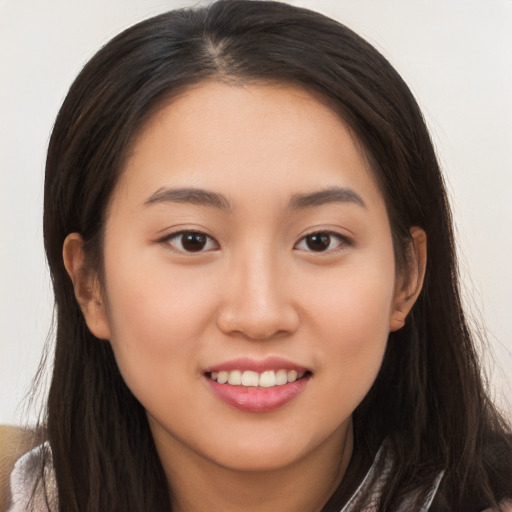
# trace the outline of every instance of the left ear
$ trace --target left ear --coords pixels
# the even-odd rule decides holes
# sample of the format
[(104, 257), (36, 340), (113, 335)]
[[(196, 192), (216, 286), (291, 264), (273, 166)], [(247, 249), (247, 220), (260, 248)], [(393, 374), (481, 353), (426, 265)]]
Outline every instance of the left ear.
[(72, 281), (77, 301), (81, 309), (88, 327), (92, 334), (98, 338), (106, 340), (110, 339), (110, 330), (109, 323), (102, 294), (100, 283), (96, 272), (85, 265), (85, 256), (83, 246), (83, 239), (79, 233), (71, 233), (66, 238), (63, 245), (63, 259), (64, 265)]
[(417, 226), (410, 229), (411, 238), (408, 249), (407, 258), (407, 267), (397, 281), (397, 288), (395, 294), (394, 305), (390, 321), (390, 331), (395, 331), (400, 329), (404, 325), (407, 316), (414, 304), (421, 291), (425, 274), (427, 254), (427, 239), (425, 231)]

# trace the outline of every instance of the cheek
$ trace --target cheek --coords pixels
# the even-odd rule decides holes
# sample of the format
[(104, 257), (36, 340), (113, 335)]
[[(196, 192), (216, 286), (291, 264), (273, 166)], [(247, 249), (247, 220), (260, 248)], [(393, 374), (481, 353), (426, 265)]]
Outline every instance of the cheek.
[(335, 281), (341, 284), (337, 286), (325, 288), (321, 294), (314, 294), (309, 297), (309, 310), (311, 314), (311, 324), (322, 342), (318, 344), (318, 362), (320, 370), (319, 375), (329, 381), (328, 389), (332, 389), (332, 394), (326, 400), (339, 401), (340, 392), (348, 409), (353, 410), (364, 397), (373, 383), (379, 371), (388, 340), (390, 320), (392, 310), (394, 283), (392, 270), (389, 274), (378, 271), (373, 272), (368, 270), (364, 273), (353, 273)]
[(315, 324), (318, 329), (323, 329), (331, 333), (327, 338), (351, 351), (357, 352), (379, 340), (387, 339), (394, 300), (394, 268), (393, 264), (382, 266), (362, 266), (362, 270), (358, 271), (353, 267), (349, 267), (334, 275), (327, 275), (324, 283), (317, 282), (315, 286), (305, 286), (302, 293), (308, 297), (305, 309), (308, 313), (310, 322)]
[[(111, 334), (110, 341), (120, 370), (127, 384), (138, 398), (144, 387), (149, 391), (170, 382), (177, 381), (183, 374), (197, 371), (194, 365), (198, 362), (192, 357), (197, 348), (197, 340), (211, 317), (213, 283), (209, 282), (207, 278), (193, 280), (187, 271), (173, 272), (170, 266), (153, 264), (148, 265), (138, 262), (117, 260), (115, 265), (110, 265), (106, 286), (108, 306), (108, 317)], [(144, 268), (144, 272), (130, 272), (128, 268)]]
[[(160, 250), (152, 246), (142, 249), (135, 244), (128, 244), (124, 249), (116, 245), (115, 250), (105, 252), (105, 263), (107, 279), (106, 289), (109, 305), (109, 318), (114, 332), (114, 338), (130, 338), (131, 333), (142, 342), (160, 339), (168, 343), (172, 333), (185, 329), (185, 341), (187, 332), (199, 327), (201, 319), (205, 316), (205, 311), (211, 303), (211, 291), (215, 289), (211, 276), (212, 272), (192, 266), (176, 266), (166, 261), (164, 249)], [(115, 336), (122, 332), (123, 336)]]

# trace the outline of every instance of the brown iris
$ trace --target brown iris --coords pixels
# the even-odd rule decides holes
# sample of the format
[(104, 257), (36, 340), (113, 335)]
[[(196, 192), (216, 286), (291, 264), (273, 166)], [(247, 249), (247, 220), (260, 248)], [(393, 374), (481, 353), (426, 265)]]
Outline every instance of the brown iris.
[(327, 233), (317, 233), (306, 236), (306, 244), (309, 249), (313, 251), (319, 252), (324, 251), (329, 247), (331, 240), (331, 236)]
[(181, 235), (181, 242), (184, 249), (189, 252), (196, 252), (201, 251), (205, 247), (208, 240), (208, 237), (204, 234), (196, 232), (186, 232)]

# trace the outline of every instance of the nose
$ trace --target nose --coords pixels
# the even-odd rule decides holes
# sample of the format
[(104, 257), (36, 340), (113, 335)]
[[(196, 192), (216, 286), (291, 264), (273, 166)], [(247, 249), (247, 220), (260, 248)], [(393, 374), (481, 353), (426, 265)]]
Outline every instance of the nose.
[(227, 334), (242, 336), (251, 340), (265, 340), (290, 335), (296, 331), (300, 322), (300, 316), (290, 289), (290, 273), (271, 256), (253, 254), (240, 258), (241, 259), (230, 267), (223, 291), (224, 300), (218, 312), (217, 323), (220, 330)]

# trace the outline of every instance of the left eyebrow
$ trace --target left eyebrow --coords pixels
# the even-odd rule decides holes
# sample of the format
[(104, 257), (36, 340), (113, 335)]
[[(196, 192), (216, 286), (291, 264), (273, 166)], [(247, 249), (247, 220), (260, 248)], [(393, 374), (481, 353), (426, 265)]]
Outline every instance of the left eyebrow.
[(344, 187), (329, 187), (329, 188), (311, 193), (303, 194), (296, 194), (292, 196), (289, 205), (291, 209), (303, 209), (331, 203), (352, 203), (364, 208), (366, 208), (366, 204), (360, 195), (352, 189)]
[(231, 210), (231, 205), (227, 198), (221, 194), (193, 187), (187, 188), (160, 188), (145, 201), (143, 205), (149, 205), (157, 203), (185, 203), (216, 208), (223, 210)]

